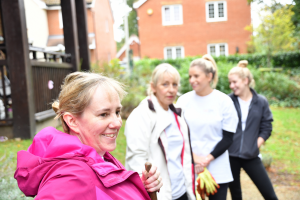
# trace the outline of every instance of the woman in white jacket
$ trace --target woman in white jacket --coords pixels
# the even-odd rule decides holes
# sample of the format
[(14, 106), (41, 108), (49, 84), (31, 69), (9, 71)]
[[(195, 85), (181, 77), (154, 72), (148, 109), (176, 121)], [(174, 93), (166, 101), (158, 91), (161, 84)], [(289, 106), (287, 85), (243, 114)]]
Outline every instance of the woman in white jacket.
[(126, 122), (125, 129), (125, 134), (127, 142), (126, 157), (126, 161), (125, 166), (128, 170), (132, 170), (141, 173), (144, 163), (148, 161), (157, 166), (162, 178), (163, 186), (157, 196), (159, 200), (195, 200), (194, 191), (194, 180), (193, 161), (191, 153), (189, 134), (187, 125), (181, 115), (181, 110), (174, 107), (173, 103), (177, 94), (180, 80), (180, 76), (177, 70), (169, 64), (159, 64), (152, 73), (152, 77), (149, 89), (149, 96), (141, 102), (137, 108), (133, 110)]

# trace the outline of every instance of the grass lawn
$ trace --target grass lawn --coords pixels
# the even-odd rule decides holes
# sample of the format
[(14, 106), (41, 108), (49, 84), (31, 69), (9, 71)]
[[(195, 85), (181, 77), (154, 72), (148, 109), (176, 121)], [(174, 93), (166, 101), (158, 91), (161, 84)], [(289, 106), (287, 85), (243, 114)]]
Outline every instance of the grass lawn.
[(273, 107), (271, 108), (273, 115), (274, 119), (273, 126), (273, 131), (271, 137), (267, 140), (266, 144), (262, 147), (261, 152), (263, 154), (270, 154), (273, 158), (273, 162), (271, 167), (273, 166), (280, 171), (284, 171), (295, 174), (299, 174), (300, 170), (300, 161), (299, 157), (300, 153), (300, 109), (288, 108), (277, 108)]
[[(288, 108), (281, 108), (271, 107), (274, 116), (273, 131), (272, 135), (263, 147), (262, 146), (261, 153), (264, 154), (270, 154), (273, 158), (272, 166), (281, 171), (285, 171), (289, 173), (299, 173), (300, 167), (300, 159), (298, 159), (300, 152), (300, 109)], [(12, 170), (10, 171), (14, 171), (16, 166), (16, 159), (17, 151), (22, 150), (26, 150), (29, 146), (33, 140), (26, 140), (18, 141), (10, 140), (0, 144), (0, 167), (4, 159), (1, 160), (1, 157), (5, 156), (7, 159), (11, 155), (9, 166)], [(124, 129), (125, 121), (123, 121), (123, 126), (120, 131), (117, 141), (117, 146), (116, 150), (112, 153), (116, 158), (124, 164), (125, 163), (126, 143), (124, 133)], [(8, 176), (12, 176), (13, 174), (3, 172), (4, 169), (0, 169), (0, 173), (8, 174)]]

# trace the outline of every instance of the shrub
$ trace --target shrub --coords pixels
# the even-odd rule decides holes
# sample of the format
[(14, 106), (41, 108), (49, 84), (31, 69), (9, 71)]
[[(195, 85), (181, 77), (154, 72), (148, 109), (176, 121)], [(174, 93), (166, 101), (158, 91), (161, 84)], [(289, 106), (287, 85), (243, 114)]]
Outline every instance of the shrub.
[(92, 70), (95, 72), (101, 73), (109, 77), (116, 79), (121, 82), (125, 84), (125, 89), (128, 93), (122, 101), (122, 110), (121, 114), (123, 119), (127, 119), (127, 118), (131, 112), (147, 95), (147, 90), (153, 68), (154, 68), (151, 63), (155, 61), (148, 59), (143, 59), (140, 64), (136, 65), (133, 69), (133, 71), (131, 75), (125, 72), (125, 69), (119, 65), (119, 59), (114, 59), (109, 63), (103, 63), (102, 65), (96, 64), (92, 66)]
[(269, 73), (264, 72), (266, 73), (261, 73), (256, 82), (257, 86), (257, 92), (262, 94), (266, 96), (270, 104), (285, 107), (300, 107), (300, 90), (299, 86), (296, 82), (292, 80), (286, 75), (282, 73), (268, 72)]
[[(256, 63), (252, 64), (251, 59), (254, 63), (256, 58), (260, 58), (261, 62), (267, 62), (263, 56), (260, 57), (256, 55), (242, 55), (239, 57), (235, 56), (221, 57), (216, 58), (219, 71), (219, 79), (217, 89), (227, 94), (231, 92), (230, 87), (229, 89), (228, 75), (229, 70), (237, 64), (239, 60), (244, 59), (249, 60), (250, 65), (248, 66), (252, 73), (256, 82), (256, 91), (266, 97), (272, 105), (288, 107), (300, 107), (300, 89), (295, 78), (290, 79), (290, 76), (299, 77), (300, 71), (294, 68), (290, 68), (282, 71), (286, 73), (270, 72), (261, 72), (256, 67)], [(123, 68), (119, 65), (119, 61), (116, 59), (112, 60), (109, 64), (103, 64), (102, 66), (94, 65), (92, 69), (96, 72), (101, 72), (110, 77), (115, 78), (126, 85), (127, 95), (122, 102), (123, 107), (122, 110), (122, 118), (126, 119), (134, 108), (147, 96), (147, 90), (153, 69), (158, 65), (164, 62), (169, 63), (178, 69), (181, 76), (181, 82), (180, 93), (183, 94), (192, 90), (192, 89), (189, 83), (189, 77), (188, 73), (190, 62), (195, 59), (200, 57), (189, 57), (182, 59), (169, 60), (149, 59), (143, 59), (135, 63), (132, 74), (128, 75)]]
[(300, 51), (296, 51), (292, 52), (288, 52), (278, 53), (273, 55), (273, 59), (272, 60), (273, 66), (289, 67), (292, 68), (299, 68), (300, 66)]
[[(225, 56), (214, 57), (215, 61), (217, 62), (237, 64), (240, 60), (248, 60), (252, 65), (253, 66), (257, 68), (260, 67), (266, 67), (267, 65), (267, 58), (266, 54), (237, 54), (233, 55)], [(291, 52), (288, 52), (276, 53), (272, 55), (272, 59), (271, 62), (272, 66), (276, 67), (295, 68), (296, 68), (300, 67), (300, 51), (295, 51)], [(154, 59), (142, 59), (142, 60), (137, 62), (137, 63), (142, 64), (146, 61), (150, 66), (154, 67), (163, 62), (169, 63), (175, 67), (180, 68), (186, 62), (190, 63), (193, 60), (202, 56), (198, 55), (200, 56), (190, 57), (186, 57), (182, 59), (170, 59), (166, 60)]]

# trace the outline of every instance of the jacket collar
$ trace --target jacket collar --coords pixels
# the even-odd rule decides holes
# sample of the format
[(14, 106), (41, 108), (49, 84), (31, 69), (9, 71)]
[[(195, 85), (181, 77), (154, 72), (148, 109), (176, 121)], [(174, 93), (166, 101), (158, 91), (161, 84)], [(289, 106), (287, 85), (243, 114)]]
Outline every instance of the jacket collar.
[[(250, 88), (250, 90), (253, 96), (252, 98), (252, 102), (250, 103), (256, 103), (258, 99), (258, 95), (256, 91), (252, 88)], [(232, 92), (232, 96), (233, 96), (235, 101), (238, 101), (237, 97), (238, 99), (238, 96), (237, 96), (233, 93)]]
[(152, 120), (155, 120), (154, 124), (155, 123), (152, 134), (154, 134), (157, 140), (164, 131), (172, 122), (172, 120), (167, 111), (165, 111), (159, 103), (155, 95), (152, 95), (148, 97), (148, 106), (150, 110), (154, 113), (155, 113), (155, 118)]
[[(177, 108), (172, 104), (170, 104), (169, 107), (172, 111), (173, 112), (179, 116), (181, 117), (182, 110), (181, 108)], [(154, 99), (155, 97), (156, 101), (157, 99), (153, 94), (150, 99), (149, 97), (148, 101), (147, 99), (148, 103), (148, 106), (151, 111), (156, 112), (155, 107), (154, 109), (154, 105), (151, 99), (153, 98)], [(152, 97), (153, 95), (154, 97)]]

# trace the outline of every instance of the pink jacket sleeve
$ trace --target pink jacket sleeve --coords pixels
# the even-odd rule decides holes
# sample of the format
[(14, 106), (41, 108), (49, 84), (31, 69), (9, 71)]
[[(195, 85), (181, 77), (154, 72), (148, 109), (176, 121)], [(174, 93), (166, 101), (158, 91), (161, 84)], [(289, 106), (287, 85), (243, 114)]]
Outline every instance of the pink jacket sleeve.
[(92, 172), (94, 174), (93, 170), (87, 165), (81, 161), (71, 160), (63, 161), (59, 162), (55, 165), (53, 167), (46, 175), (42, 181), (39, 188), (38, 194), (35, 199), (37, 200), (44, 199), (56, 199), (73, 200), (96, 199), (96, 190), (93, 178), (91, 175)]

